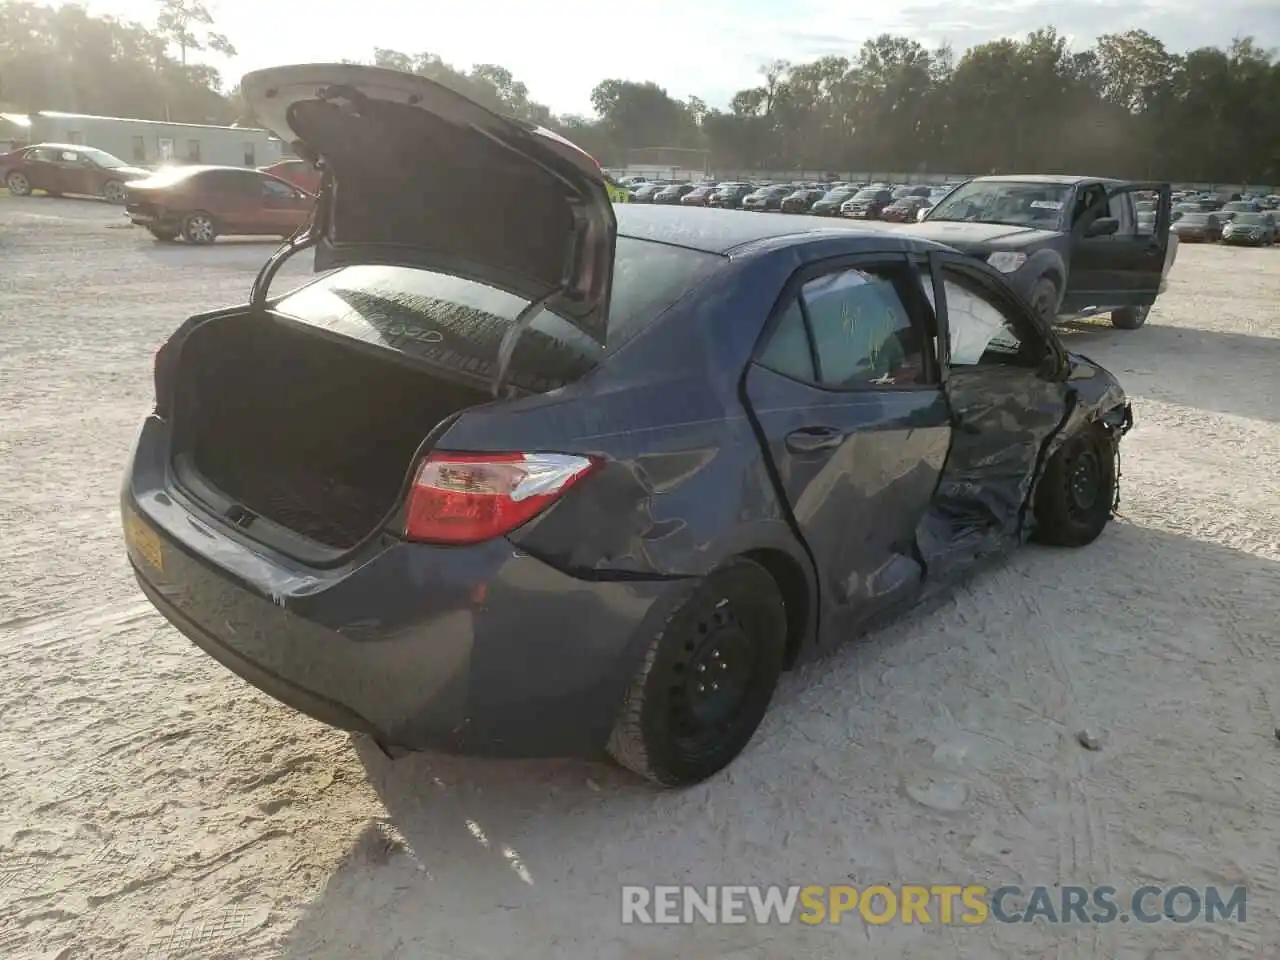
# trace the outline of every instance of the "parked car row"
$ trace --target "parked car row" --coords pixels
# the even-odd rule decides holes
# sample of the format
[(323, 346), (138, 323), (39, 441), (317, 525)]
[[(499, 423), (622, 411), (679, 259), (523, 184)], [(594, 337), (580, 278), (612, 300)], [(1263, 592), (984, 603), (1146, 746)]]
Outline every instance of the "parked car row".
[(629, 176), (618, 182), (628, 191), (630, 202), (728, 208), (760, 212), (778, 212), (901, 222), (914, 221), (958, 184), (937, 186), (878, 183), (820, 182), (799, 182), (782, 183), (741, 181), (703, 182), (655, 180)]
[(1221, 212), (1188, 211), (1177, 215), (1173, 223), (1173, 230), (1181, 242), (1220, 242), (1233, 245), (1272, 246), (1279, 240), (1276, 215), (1268, 211)]
[(314, 165), (300, 159), (287, 159), (260, 169), (192, 164), (168, 166), (153, 170), (132, 166), (104, 151), (82, 145), (42, 143), (0, 155), (0, 178), (13, 196), (27, 196), (38, 190), (51, 196), (76, 195), (97, 197), (123, 205), (130, 222), (146, 228), (157, 240), (168, 242), (180, 239), (197, 244), (212, 243), (220, 234), (290, 236), (306, 223), (314, 207), (321, 175)]

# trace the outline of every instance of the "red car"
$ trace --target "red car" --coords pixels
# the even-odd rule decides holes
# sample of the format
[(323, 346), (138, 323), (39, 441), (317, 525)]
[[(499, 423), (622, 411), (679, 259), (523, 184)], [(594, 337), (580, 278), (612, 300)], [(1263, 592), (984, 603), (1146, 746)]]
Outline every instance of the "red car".
[(28, 196), (35, 190), (42, 190), (52, 196), (67, 194), (101, 197), (118, 204), (123, 198), (127, 182), (150, 176), (150, 171), (132, 166), (106, 152), (87, 146), (44, 143), (19, 149), (0, 156), (0, 180), (13, 196)]
[(258, 168), (263, 172), (287, 181), (313, 195), (318, 194), (321, 180), (321, 172), (308, 162), (300, 159), (284, 159), (270, 165)]
[(291, 237), (308, 219), (315, 204), (315, 196), (279, 178), (255, 169), (213, 166), (187, 166), (168, 169), (144, 180), (128, 184), (126, 188), (126, 214), (134, 224), (145, 227), (157, 240), (172, 241), (181, 238), (191, 243), (206, 244), (225, 234)]

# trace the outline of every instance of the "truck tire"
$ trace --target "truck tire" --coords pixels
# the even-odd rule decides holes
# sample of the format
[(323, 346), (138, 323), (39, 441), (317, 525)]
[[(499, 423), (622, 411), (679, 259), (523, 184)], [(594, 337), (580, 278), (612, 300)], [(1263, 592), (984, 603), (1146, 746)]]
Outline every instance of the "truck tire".
[(1059, 299), (1059, 289), (1052, 276), (1044, 275), (1036, 280), (1029, 293), (1029, 298), (1033, 308), (1046, 322), (1051, 324), (1056, 321)]
[(1150, 306), (1142, 306), (1140, 307), (1127, 307), (1111, 312), (1111, 322), (1116, 329), (1132, 330), (1137, 329), (1144, 325), (1150, 312)]

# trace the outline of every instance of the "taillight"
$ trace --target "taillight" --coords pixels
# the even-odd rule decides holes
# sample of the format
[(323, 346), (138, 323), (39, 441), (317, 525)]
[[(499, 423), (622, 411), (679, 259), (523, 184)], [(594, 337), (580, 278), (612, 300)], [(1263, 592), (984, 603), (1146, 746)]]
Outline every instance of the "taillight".
[(545, 510), (567, 490), (599, 466), (599, 462), (588, 457), (549, 453), (458, 453), (434, 451), (420, 464), (408, 497), (404, 536), (413, 541), (446, 544), (474, 544), (510, 532)]
[(153, 363), (153, 375), (155, 395), (154, 400), (156, 414), (164, 420), (168, 417), (172, 393), (172, 352), (169, 348), (171, 341), (167, 341), (156, 350)]

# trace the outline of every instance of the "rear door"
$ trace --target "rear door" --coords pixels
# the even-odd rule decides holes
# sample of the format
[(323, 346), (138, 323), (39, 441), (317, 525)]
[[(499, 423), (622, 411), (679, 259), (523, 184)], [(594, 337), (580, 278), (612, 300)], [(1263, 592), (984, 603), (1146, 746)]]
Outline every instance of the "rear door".
[(57, 151), (49, 147), (33, 147), (24, 152), (21, 170), (33, 189), (58, 190), (58, 171), (56, 163)]
[(1052, 332), (993, 270), (962, 255), (933, 253), (928, 256), (926, 294), (936, 311), (941, 349), (942, 378), (954, 428), (950, 450), (928, 513), (919, 529), (918, 549), (930, 578), (944, 576), (982, 556), (998, 552), (1019, 542), (1026, 505), (1046, 444), (1067, 416), (1066, 355)]
[(920, 585), (921, 569), (912, 556), (915, 529), (927, 508), (946, 455), (950, 432), (947, 406), (938, 381), (931, 313), (907, 259), (902, 256), (843, 260), (804, 270), (792, 283), (745, 378), (746, 396), (796, 527), (811, 553), (819, 581), (824, 629), (830, 637), (913, 592)]

